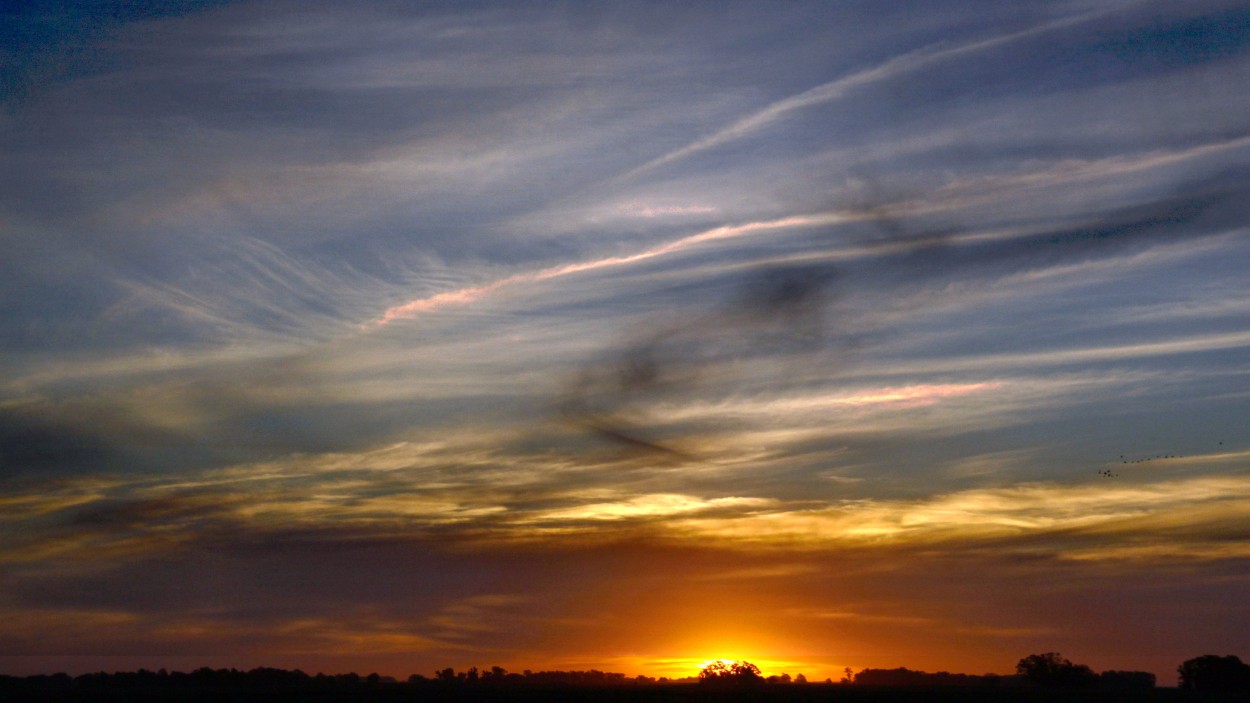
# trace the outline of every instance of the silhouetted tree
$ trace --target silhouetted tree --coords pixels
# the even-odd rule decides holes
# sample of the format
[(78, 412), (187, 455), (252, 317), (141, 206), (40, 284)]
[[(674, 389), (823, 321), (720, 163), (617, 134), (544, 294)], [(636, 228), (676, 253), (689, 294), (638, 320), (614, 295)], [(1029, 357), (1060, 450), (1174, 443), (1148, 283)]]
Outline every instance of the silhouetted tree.
[(760, 669), (754, 664), (744, 661), (738, 661), (733, 664), (731, 668), (732, 676), (736, 681), (744, 683), (750, 683), (762, 680)]
[(715, 661), (710, 664), (700, 671), (699, 678), (700, 682), (705, 683), (745, 684), (756, 683), (763, 680), (759, 668), (750, 662), (740, 661), (729, 663), (722, 661)]
[(1245, 664), (1236, 656), (1203, 655), (1183, 662), (1178, 668), (1181, 689), (1197, 691), (1250, 691), (1250, 665)]
[(1148, 689), (1156, 687), (1156, 678), (1153, 673), (1141, 671), (1116, 671), (1103, 671), (1099, 676), (1099, 687), (1122, 690), (1137, 689)]
[(983, 677), (964, 674), (952, 674), (946, 671), (934, 673), (899, 668), (887, 670), (868, 668), (854, 674), (853, 683), (874, 686), (905, 687), (968, 686), (983, 684)]
[(1017, 674), (1036, 684), (1048, 687), (1071, 688), (1090, 687), (1097, 683), (1098, 677), (1088, 666), (1074, 664), (1054, 651), (1046, 653), (1029, 655), (1018, 662), (1016, 669)]

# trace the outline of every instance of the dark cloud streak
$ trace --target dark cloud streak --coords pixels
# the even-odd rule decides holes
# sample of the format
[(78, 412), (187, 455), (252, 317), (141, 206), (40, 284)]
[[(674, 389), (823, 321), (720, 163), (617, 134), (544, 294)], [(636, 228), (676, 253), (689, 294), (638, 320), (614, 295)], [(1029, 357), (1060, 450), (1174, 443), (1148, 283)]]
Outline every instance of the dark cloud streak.
[[(846, 277), (839, 266), (809, 265), (763, 265), (740, 272), (727, 301), (716, 310), (669, 324), (658, 332), (644, 332), (584, 366), (557, 403), (560, 416), (567, 422), (643, 456), (684, 462), (698, 460), (698, 452), (682, 448), (684, 439), (649, 424), (646, 407), (669, 399), (698, 396), (706, 370), (738, 358), (750, 358), (797, 348), (815, 350), (834, 344), (854, 346), (829, 316), (837, 302), (834, 292), (842, 278), (864, 283), (864, 273)], [(1042, 230), (1005, 240), (953, 245), (959, 231), (912, 232), (902, 211), (887, 203), (867, 206), (864, 211), (878, 213), (870, 225), (886, 234), (871, 240), (870, 249), (879, 253), (861, 265), (873, 274), (902, 287), (931, 284), (934, 279), (981, 280), (987, 275), (1118, 255), (1126, 249), (1143, 249), (1159, 244), (1226, 234), (1245, 223), (1250, 195), (1250, 174), (1236, 169), (1186, 184), (1169, 197), (1088, 216), (1067, 228)]]

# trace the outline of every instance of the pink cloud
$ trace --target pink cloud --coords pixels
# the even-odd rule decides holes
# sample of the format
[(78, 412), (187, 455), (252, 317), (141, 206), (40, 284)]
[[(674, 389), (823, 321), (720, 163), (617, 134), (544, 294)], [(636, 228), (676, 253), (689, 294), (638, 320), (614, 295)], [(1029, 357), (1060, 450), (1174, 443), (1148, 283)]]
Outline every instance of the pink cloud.
[(505, 287), (523, 283), (549, 280), (583, 272), (626, 265), (678, 252), (702, 243), (735, 238), (766, 231), (832, 224), (846, 221), (851, 218), (845, 214), (831, 213), (820, 213), (813, 215), (802, 215), (730, 226), (717, 227), (647, 249), (632, 255), (608, 257), (589, 261), (550, 267), (537, 271), (515, 274), (485, 285), (469, 287), (417, 299), (389, 308), (372, 324), (385, 325), (398, 320), (414, 318), (422, 314), (445, 307), (469, 304), (486, 297)]

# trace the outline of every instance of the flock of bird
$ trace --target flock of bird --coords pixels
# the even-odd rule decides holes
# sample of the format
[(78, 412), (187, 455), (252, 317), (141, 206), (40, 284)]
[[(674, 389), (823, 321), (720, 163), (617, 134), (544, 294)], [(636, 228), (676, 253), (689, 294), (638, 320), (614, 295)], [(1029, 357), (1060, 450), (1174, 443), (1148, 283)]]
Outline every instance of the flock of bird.
[[(1120, 464), (1125, 465), (1138, 464), (1155, 461), (1162, 460), (1183, 458), (1184, 455), (1178, 454), (1159, 454), (1152, 456), (1143, 458), (1133, 459), (1128, 458), (1124, 455), (1119, 455)], [(1108, 469), (1103, 469), (1098, 471), (1098, 475), (1108, 478), (1118, 477), (1120, 474)], [(1218, 445), (1222, 447), (1225, 443), (1219, 440)]]
[(1133, 460), (1124, 458), (1124, 455), (1121, 455), (1121, 464), (1136, 464), (1165, 459), (1182, 458), (1184, 455), (1174, 454), (1159, 454), (1151, 457), (1141, 458)]

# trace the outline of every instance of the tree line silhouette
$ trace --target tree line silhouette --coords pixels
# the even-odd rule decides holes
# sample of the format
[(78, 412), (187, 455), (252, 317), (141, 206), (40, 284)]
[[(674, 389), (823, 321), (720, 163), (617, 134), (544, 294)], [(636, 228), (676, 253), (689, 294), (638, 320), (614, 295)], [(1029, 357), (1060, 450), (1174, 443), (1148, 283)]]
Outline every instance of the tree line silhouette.
[[(782, 691), (813, 693), (843, 690), (885, 691), (911, 689), (979, 691), (1036, 689), (1072, 693), (1082, 690), (1103, 694), (1153, 691), (1157, 685), (1153, 673), (1137, 671), (1107, 671), (1096, 673), (1086, 665), (1076, 664), (1054, 652), (1029, 655), (1018, 661), (1014, 675), (931, 673), (902, 668), (849, 670), (841, 682), (808, 683), (803, 674), (763, 676), (757, 666), (745, 661), (713, 661), (694, 677), (675, 679), (599, 671), (525, 671), (514, 674), (501, 667), (438, 670), (428, 677), (416, 673), (402, 681), (375, 673), (362, 676), (355, 673), (329, 675), (262, 667), (250, 670), (203, 668), (187, 673), (166, 670), (86, 674), (74, 677), (63, 673), (22, 677), (0, 675), (0, 701), (249, 701), (298, 700), (334, 701), (493, 700), (525, 701), (581, 699), (635, 701), (644, 699), (701, 701), (748, 687), (760, 694), (789, 699)], [(1184, 661), (1178, 668), (1179, 690), (1205, 694), (1250, 696), (1250, 667), (1236, 656), (1203, 655)], [(806, 694), (793, 700), (818, 700)], [(659, 699), (647, 692), (663, 692)]]
[[(1140, 690), (1156, 688), (1156, 676), (1151, 672), (1112, 670), (1096, 673), (1089, 666), (1073, 663), (1055, 651), (1023, 657), (1017, 664), (1015, 676), (952, 674), (947, 672), (929, 673), (900, 668), (891, 670), (865, 669), (842, 681), (863, 685), (904, 687), (927, 687), (983, 685), (1028, 685), (1053, 689), (1077, 689)], [(1203, 655), (1183, 662), (1178, 668), (1179, 689), (1198, 692), (1250, 693), (1250, 666), (1235, 656)]]

